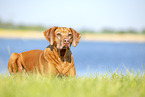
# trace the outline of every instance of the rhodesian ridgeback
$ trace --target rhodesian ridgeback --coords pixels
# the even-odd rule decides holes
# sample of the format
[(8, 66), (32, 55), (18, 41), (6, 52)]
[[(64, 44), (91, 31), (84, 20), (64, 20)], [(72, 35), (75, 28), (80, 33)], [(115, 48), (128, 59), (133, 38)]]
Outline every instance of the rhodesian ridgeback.
[(81, 37), (80, 33), (71, 28), (61, 27), (54, 27), (49, 29), (44, 32), (44, 37), (45, 35), (46, 40), (48, 40), (50, 44), (45, 50), (41, 50), (37, 49), (38, 50), (32, 50), (20, 53), (21, 54), (15, 53), (13, 53), (10, 58), (8, 64), (8, 69), (10, 73), (11, 74), (19, 72), (23, 72), (23, 71), (27, 72), (31, 72), (33, 73), (37, 72), (43, 75), (47, 75), (50, 74), (56, 76), (60, 75), (69, 76), (76, 76), (75, 66), (74, 63), (73, 56), (70, 50), (71, 45), (72, 43), (74, 47), (76, 47)]

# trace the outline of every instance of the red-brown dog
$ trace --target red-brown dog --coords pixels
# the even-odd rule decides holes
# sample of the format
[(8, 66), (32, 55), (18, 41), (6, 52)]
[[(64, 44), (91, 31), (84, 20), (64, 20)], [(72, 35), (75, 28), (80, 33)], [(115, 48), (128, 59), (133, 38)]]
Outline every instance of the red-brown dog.
[(50, 74), (55, 76), (60, 75), (71, 76), (75, 76), (76, 74), (73, 58), (73, 56), (70, 50), (70, 47), (72, 43), (75, 48), (79, 42), (81, 35), (73, 29), (72, 28), (60, 27), (54, 27), (45, 31), (44, 34), (45, 38), (50, 42), (50, 44), (44, 51), (42, 50), (34, 50), (23, 52), (19, 54), (17, 53), (13, 53), (10, 58), (8, 64), (8, 69), (10, 73), (10, 74), (24, 71), (25, 70), (27, 72), (38, 72), (43, 75), (47, 75)]

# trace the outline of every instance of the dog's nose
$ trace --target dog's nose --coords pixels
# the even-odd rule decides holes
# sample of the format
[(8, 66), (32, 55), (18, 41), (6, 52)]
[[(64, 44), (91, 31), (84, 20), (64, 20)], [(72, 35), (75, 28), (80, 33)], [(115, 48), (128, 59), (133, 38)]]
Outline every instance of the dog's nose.
[(69, 43), (69, 39), (64, 39), (64, 43), (67, 44)]

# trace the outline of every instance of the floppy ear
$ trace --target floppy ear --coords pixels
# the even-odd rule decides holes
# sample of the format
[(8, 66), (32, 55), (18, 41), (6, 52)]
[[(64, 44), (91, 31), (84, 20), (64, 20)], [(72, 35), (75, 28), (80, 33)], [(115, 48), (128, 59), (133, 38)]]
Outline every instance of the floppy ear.
[(44, 35), (47, 41), (48, 40), (50, 43), (50, 45), (53, 45), (54, 41), (54, 32), (57, 28), (58, 27), (55, 27), (51, 28), (45, 31), (44, 34)]
[(74, 30), (75, 29), (70, 28), (71, 31), (73, 35), (73, 46), (76, 47), (79, 42), (80, 38), (81, 38), (81, 34)]

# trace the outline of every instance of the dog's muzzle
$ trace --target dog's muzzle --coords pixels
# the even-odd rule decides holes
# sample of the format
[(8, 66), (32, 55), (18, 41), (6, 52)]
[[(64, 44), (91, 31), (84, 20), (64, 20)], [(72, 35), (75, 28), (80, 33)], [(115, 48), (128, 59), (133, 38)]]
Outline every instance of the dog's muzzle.
[(64, 39), (63, 42), (63, 48), (70, 48), (70, 39)]

